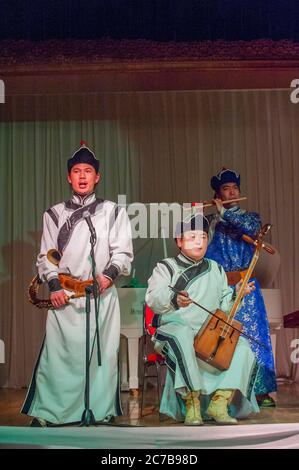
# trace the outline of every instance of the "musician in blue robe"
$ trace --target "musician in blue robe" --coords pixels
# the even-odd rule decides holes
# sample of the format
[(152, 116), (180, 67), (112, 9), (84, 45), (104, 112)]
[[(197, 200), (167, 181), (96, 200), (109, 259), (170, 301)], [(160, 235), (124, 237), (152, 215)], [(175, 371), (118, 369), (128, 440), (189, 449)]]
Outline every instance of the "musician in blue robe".
[[(210, 223), (210, 230), (209, 235), (210, 241), (207, 252), (206, 257), (214, 260), (221, 264), (226, 272), (241, 272), (247, 269), (253, 256), (254, 246), (246, 242), (242, 238), (243, 233), (254, 238), (261, 227), (261, 220), (259, 214), (255, 212), (248, 212), (240, 208), (236, 202), (223, 205), (223, 201), (238, 199), (240, 195), (240, 175), (232, 170), (224, 169), (211, 179), (211, 186), (215, 193), (214, 203), (217, 209), (217, 214), (208, 216)], [(255, 279), (256, 289), (249, 294), (245, 299), (237, 314), (236, 319), (242, 322), (244, 331), (266, 346), (266, 349), (255, 342), (250, 343), (259, 365), (259, 370), (255, 385), (255, 391), (259, 405), (265, 407), (276, 405), (269, 393), (277, 390), (275, 369), (271, 343), (269, 325), (260, 286), (257, 279)]]

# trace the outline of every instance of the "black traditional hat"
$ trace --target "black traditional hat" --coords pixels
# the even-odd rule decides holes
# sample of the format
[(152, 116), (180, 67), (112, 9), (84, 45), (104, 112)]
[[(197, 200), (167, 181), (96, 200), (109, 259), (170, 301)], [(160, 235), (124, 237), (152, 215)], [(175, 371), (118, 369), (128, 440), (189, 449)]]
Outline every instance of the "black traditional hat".
[(209, 222), (207, 218), (203, 215), (198, 213), (198, 214), (194, 215), (191, 217), (180, 222), (176, 225), (175, 234), (175, 238), (180, 238), (184, 232), (190, 231), (197, 230), (203, 231), (207, 233), (209, 232)]
[(217, 174), (217, 175), (212, 177), (210, 183), (213, 190), (217, 193), (222, 185), (226, 183), (236, 183), (239, 187), (240, 185), (240, 176), (236, 171), (224, 168)]
[(68, 174), (71, 170), (74, 165), (82, 163), (85, 163), (90, 165), (93, 166), (97, 174), (99, 171), (99, 160), (97, 160), (94, 153), (86, 146), (86, 142), (85, 141), (81, 141), (80, 143), (81, 147), (76, 151), (68, 161), (67, 164)]

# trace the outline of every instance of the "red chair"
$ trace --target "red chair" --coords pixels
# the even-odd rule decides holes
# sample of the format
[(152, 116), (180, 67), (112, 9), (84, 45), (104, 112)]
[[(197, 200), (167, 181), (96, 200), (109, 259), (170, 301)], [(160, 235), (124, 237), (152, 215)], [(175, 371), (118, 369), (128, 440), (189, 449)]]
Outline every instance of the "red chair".
[[(143, 313), (143, 335), (142, 340), (143, 344), (142, 348), (143, 364), (142, 389), (141, 404), (141, 410), (140, 415), (143, 416), (144, 395), (145, 387), (147, 379), (151, 378), (155, 378), (157, 383), (158, 403), (160, 406), (161, 392), (161, 366), (165, 365), (165, 358), (161, 355), (152, 351), (148, 352), (148, 336), (152, 336), (155, 332), (156, 328), (152, 326), (153, 318), (155, 314), (148, 306), (149, 305), (144, 304)], [(155, 368), (155, 374), (148, 374), (148, 368), (154, 366)]]

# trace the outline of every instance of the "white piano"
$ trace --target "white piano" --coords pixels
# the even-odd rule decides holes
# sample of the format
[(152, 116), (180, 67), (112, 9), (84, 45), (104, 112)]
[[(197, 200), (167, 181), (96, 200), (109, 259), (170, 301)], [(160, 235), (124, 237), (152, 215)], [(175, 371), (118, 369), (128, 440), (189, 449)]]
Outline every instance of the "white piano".
[[(139, 339), (143, 333), (143, 306), (146, 290), (146, 288), (117, 288), (119, 297), (121, 314), (121, 335), (127, 338), (127, 344), (121, 341), (121, 387), (122, 391), (138, 389), (138, 379)], [(276, 333), (282, 324), (282, 316), (281, 293), (279, 289), (262, 289), (263, 296), (269, 321), (273, 353), (275, 359), (276, 345)]]
[(280, 289), (272, 289), (262, 289), (262, 293), (267, 313), (270, 329), (271, 340), (274, 359), (276, 362), (276, 338), (277, 332), (281, 327), (283, 323), (282, 306), (281, 292)]
[(121, 391), (138, 389), (138, 370), (139, 348), (139, 339), (143, 334), (143, 306), (146, 292), (146, 288), (117, 288), (120, 303), (121, 321), (121, 333), (127, 340), (127, 352), (126, 349), (126, 344), (121, 340), (120, 356), (121, 362)]

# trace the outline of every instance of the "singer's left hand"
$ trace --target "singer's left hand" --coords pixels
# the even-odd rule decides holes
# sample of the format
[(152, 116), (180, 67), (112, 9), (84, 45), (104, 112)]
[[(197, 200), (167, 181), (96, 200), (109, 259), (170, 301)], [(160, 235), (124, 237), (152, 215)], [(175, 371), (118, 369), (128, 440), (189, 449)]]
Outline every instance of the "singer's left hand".
[(99, 274), (98, 276), (97, 274), (97, 279), (99, 288), (99, 292), (102, 293), (107, 289), (111, 287), (113, 283), (110, 279), (105, 276), (101, 274)]

